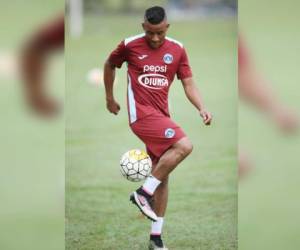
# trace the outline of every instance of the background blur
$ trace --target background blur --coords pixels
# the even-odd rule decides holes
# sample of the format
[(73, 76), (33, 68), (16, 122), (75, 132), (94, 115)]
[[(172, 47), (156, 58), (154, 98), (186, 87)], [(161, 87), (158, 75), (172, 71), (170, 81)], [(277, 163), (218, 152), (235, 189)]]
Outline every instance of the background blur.
[(171, 25), (168, 35), (183, 42), (188, 53), (196, 81), (201, 91), (208, 109), (214, 114), (214, 121), (212, 127), (205, 127), (197, 112), (186, 98), (180, 82), (175, 81), (170, 92), (171, 112), (175, 121), (181, 125), (194, 144), (193, 154), (173, 173), (170, 182), (170, 199), (165, 224), (164, 237), (170, 249), (237, 249), (237, 178), (236, 174), (237, 156), (237, 71), (236, 58), (237, 34), (236, 3), (232, 1), (153, 1), (149, 3), (145, 1), (70, 1), (67, 7), (66, 59), (66, 249), (144, 249), (147, 245), (150, 227), (149, 221), (145, 220), (128, 201), (129, 193), (139, 185), (125, 181), (119, 172), (119, 159), (122, 154), (131, 148), (145, 148), (129, 129), (126, 107), (126, 66), (117, 71), (116, 99), (121, 103), (121, 111), (117, 117), (106, 111), (101, 69), (110, 52), (125, 38), (142, 32), (141, 26), (145, 9), (156, 4), (166, 7)]
[[(18, 68), (21, 47), (42, 25), (50, 21), (64, 10), (64, 1), (60, 0), (44, 1), (31, 0), (25, 1), (19, 0), (15, 1), (1, 1), (0, 8), (0, 107), (1, 111), (0, 134), (0, 173), (0, 249), (8, 249), (12, 250), (19, 249), (29, 250), (54, 249), (64, 249), (64, 118), (62, 114), (52, 119), (43, 119), (32, 112), (27, 105), (25, 100), (23, 83)], [(47, 79), (49, 92), (63, 103), (64, 97), (64, 59), (62, 54), (55, 54), (50, 57)]]
[[(239, 103), (239, 146), (247, 153), (253, 167), (245, 178), (240, 181), (239, 190), (239, 249), (243, 250), (264, 249), (299, 249), (300, 245), (299, 233), (300, 229), (299, 211), (300, 207), (299, 192), (299, 168), (300, 164), (299, 153), (299, 131), (287, 134), (278, 128), (277, 124), (265, 114), (243, 102)], [(280, 104), (293, 111), (294, 115), (299, 117), (299, 89), (300, 75), (299, 68), (300, 36), (298, 11), (300, 7), (299, 1), (288, 0), (284, 1), (272, 1), (268, 0), (256, 1), (240, 0), (239, 5), (239, 29), (245, 40), (258, 71), (269, 84)]]
[[(122, 179), (118, 172), (118, 161), (121, 154), (130, 148), (143, 146), (128, 130), (125, 100), (125, 68), (118, 72), (117, 96), (122, 105), (122, 112), (116, 118), (106, 112), (101, 84), (101, 68), (109, 52), (124, 38), (141, 32), (140, 25), (147, 2), (134, 0), (130, 1), (113, 0), (107, 1), (61, 1), (16, 0), (0, 2), (0, 92), (1, 112), (0, 135), (1, 140), (0, 179), (0, 249), (64, 249), (64, 195), (65, 127), (63, 115), (53, 119), (42, 119), (31, 112), (26, 105), (18, 67), (19, 52), (25, 41), (43, 25), (63, 11), (65, 4), (68, 15), (69, 28), (66, 47), (70, 51), (66, 56), (67, 85), (66, 166), (67, 176), (66, 237), (68, 249), (128, 249), (127, 242), (131, 240), (133, 250), (143, 245), (150, 226), (143, 220), (130, 224), (124, 218), (136, 218), (136, 211), (127, 201), (128, 193), (136, 186)], [(194, 109), (185, 99), (179, 83), (174, 83), (171, 92), (172, 115), (193, 140), (196, 150), (174, 174), (171, 183), (172, 190), (166, 226), (166, 238), (172, 249), (217, 249), (236, 249), (236, 177), (235, 173), (237, 129), (236, 74), (236, 1), (225, 0), (153, 1), (150, 3), (166, 6), (171, 24), (169, 35), (182, 41), (187, 48), (195, 76), (208, 107), (214, 113), (214, 125), (210, 128), (203, 128)], [(239, 183), (239, 249), (299, 249), (299, 155), (299, 139), (296, 134), (285, 136), (267, 116), (242, 101), (239, 105), (239, 144), (246, 153), (254, 166)], [(270, 83), (279, 100), (299, 115), (299, 19), (299, 2), (295, 0), (280, 1), (260, 0), (239, 0), (239, 26), (243, 36), (259, 71)], [(50, 60), (47, 76), (49, 91), (62, 102), (64, 98), (64, 56), (55, 53)], [(197, 210), (189, 208), (181, 197), (196, 189)], [(176, 218), (177, 210), (185, 215), (182, 225), (178, 225)], [(145, 231), (140, 240), (126, 237)], [(121, 207), (127, 208), (121, 218), (116, 216)], [(118, 203), (108, 203), (115, 197)], [(120, 228), (129, 228), (124, 232), (120, 232)], [(126, 245), (118, 248), (120, 242)], [(185, 232), (178, 236), (178, 231)]]

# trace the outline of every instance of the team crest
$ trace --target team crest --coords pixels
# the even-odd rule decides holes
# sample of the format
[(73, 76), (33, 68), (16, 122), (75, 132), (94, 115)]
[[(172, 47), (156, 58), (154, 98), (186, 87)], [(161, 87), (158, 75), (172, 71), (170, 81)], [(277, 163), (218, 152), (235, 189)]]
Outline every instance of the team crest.
[(166, 64), (171, 64), (173, 61), (173, 56), (170, 54), (168, 53), (164, 55), (163, 59)]
[(171, 128), (167, 128), (165, 131), (165, 137), (168, 138), (173, 138), (175, 135), (175, 130)]

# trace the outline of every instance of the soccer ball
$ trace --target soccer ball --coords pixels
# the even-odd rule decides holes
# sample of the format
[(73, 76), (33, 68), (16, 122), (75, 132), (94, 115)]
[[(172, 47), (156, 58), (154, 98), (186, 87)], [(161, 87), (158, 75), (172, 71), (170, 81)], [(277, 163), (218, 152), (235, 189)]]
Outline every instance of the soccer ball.
[(149, 156), (145, 151), (137, 149), (134, 149), (129, 151), (124, 154), (123, 155), (120, 161), (120, 170), (122, 175), (128, 180), (134, 182), (142, 181), (143, 180), (148, 176), (150, 175), (152, 168), (152, 164), (151, 160)]

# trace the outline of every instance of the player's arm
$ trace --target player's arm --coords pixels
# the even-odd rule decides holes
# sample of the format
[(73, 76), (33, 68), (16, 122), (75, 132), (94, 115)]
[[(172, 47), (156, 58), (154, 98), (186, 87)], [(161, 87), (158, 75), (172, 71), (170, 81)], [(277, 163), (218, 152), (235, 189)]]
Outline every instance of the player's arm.
[(199, 91), (192, 77), (181, 79), (185, 93), (190, 102), (198, 109), (201, 116), (205, 125), (210, 125), (212, 118), (212, 116), (210, 112), (209, 112), (205, 109), (203, 101)]
[(34, 110), (41, 114), (46, 115), (55, 114), (58, 110), (58, 103), (51, 98), (49, 96), (45, 88), (45, 72), (46, 64), (49, 59), (49, 55), (54, 51), (63, 47), (64, 43), (64, 16), (59, 16), (59, 17), (48, 23), (33, 34), (23, 46), (20, 62), (22, 77), (25, 88), (25, 93), (29, 103)]
[(116, 66), (113, 64), (108, 60), (107, 60), (104, 65), (104, 81), (106, 97), (106, 106), (109, 111), (110, 112), (116, 115), (117, 115), (120, 109), (120, 105), (115, 101), (113, 91), (113, 87), (115, 79), (115, 76)]
[(117, 47), (110, 55), (106, 61), (104, 65), (104, 81), (106, 97), (106, 106), (109, 111), (110, 112), (116, 115), (117, 115), (120, 109), (120, 105), (115, 100), (113, 91), (113, 87), (115, 79), (115, 74), (116, 68), (120, 68), (122, 65), (125, 60), (126, 62), (126, 49), (124, 41), (122, 41)]
[(254, 105), (271, 117), (282, 130), (289, 132), (293, 132), (298, 128), (299, 124), (298, 117), (288, 108), (284, 106), (275, 94), (270, 84), (257, 69), (244, 42), (239, 37), (239, 63), (238, 78), (239, 96), (251, 104)]

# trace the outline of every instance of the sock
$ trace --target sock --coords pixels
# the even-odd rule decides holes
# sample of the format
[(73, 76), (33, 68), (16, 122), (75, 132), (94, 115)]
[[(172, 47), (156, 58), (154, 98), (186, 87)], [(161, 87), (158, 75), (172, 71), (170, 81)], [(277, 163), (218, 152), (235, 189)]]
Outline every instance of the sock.
[(146, 180), (142, 187), (144, 191), (150, 195), (153, 195), (154, 192), (161, 182), (161, 181), (154, 177), (155, 176), (150, 175)]
[(151, 230), (150, 239), (157, 237), (160, 237), (162, 233), (162, 231), (164, 219), (163, 217), (158, 217), (157, 221), (156, 222), (152, 222), (151, 226)]

